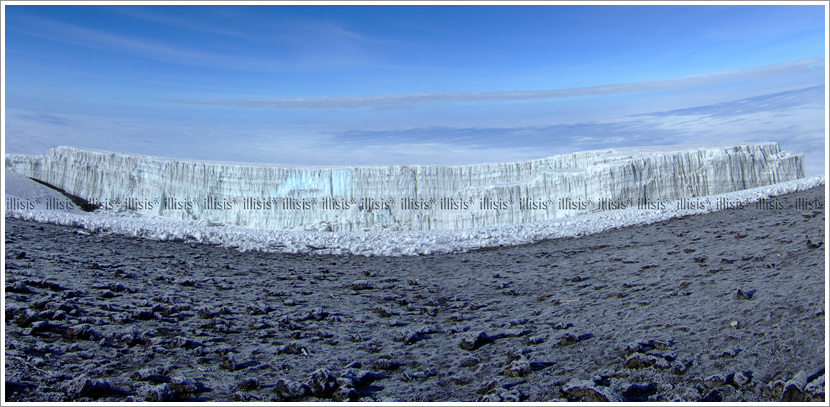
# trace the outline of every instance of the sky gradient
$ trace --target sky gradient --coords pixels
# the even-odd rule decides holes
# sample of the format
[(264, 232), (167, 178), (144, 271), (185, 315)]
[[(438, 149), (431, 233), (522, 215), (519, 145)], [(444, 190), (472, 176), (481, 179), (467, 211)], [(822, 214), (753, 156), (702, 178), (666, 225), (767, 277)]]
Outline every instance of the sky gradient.
[(447, 164), (521, 160), (582, 150), (629, 146), (777, 140), (787, 152), (805, 154), (808, 176), (824, 173), (826, 90), (824, 5), (680, 5), (391, 6), (37, 6), (5, 4), (5, 147), (7, 153), (40, 153), (59, 145), (196, 159), (320, 165)]

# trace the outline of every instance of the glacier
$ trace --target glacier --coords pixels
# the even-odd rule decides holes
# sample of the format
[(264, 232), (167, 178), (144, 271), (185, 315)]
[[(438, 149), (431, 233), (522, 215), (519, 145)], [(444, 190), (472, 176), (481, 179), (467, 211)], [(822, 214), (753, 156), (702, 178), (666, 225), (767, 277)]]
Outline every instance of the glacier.
[(103, 205), (104, 212), (117, 217), (124, 215), (183, 221), (203, 226), (224, 226), (276, 231), (283, 230), (329, 232), (438, 231), (465, 231), (549, 221), (613, 209), (630, 209), (644, 203), (662, 203), (751, 189), (804, 178), (803, 157), (782, 152), (777, 143), (750, 143), (735, 145), (676, 146), (605, 149), (553, 156), (529, 161), (455, 166), (424, 165), (312, 167), (183, 160), (67, 147), (54, 148), (42, 155), (6, 154), (4, 170), (42, 181), (83, 199)]
[[(348, 232), (335, 233), (311, 231), (279, 231), (232, 226), (218, 227), (201, 225), (195, 222), (132, 214), (128, 212), (105, 212), (81, 213), (65, 210), (45, 210), (41, 208), (10, 208), (7, 203), (5, 216), (20, 219), (69, 226), (105, 234), (112, 233), (146, 239), (188, 242), (219, 245), (245, 251), (250, 250), (304, 254), (322, 254), (376, 256), (400, 256), (456, 253), (492, 247), (528, 244), (551, 239), (582, 236), (619, 228), (653, 223), (679, 217), (708, 213), (718, 210), (718, 205), (711, 203), (726, 201), (748, 206), (763, 199), (826, 185), (823, 177), (803, 178), (771, 185), (705, 197), (691, 198), (685, 201), (675, 201), (658, 210), (634, 208), (602, 211), (545, 221), (461, 230)], [(50, 192), (39, 189), (44, 187), (25, 177), (11, 172), (6, 179), (7, 200), (11, 179), (18, 198), (29, 201)]]

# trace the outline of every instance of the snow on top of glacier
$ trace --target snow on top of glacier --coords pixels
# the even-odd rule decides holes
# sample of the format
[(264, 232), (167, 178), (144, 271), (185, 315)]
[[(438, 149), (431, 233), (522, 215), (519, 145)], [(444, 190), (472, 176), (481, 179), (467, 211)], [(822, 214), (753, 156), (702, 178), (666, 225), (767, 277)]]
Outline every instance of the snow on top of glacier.
[[(777, 145), (777, 142), (746, 142), (738, 144), (728, 143), (714, 143), (677, 145), (624, 147), (589, 150), (543, 157), (523, 161), (505, 162), (486, 162), (469, 164), (449, 165), (427, 164), (371, 165), (311, 165), (247, 162), (187, 159), (159, 156), (115, 152), (83, 147), (59, 146), (49, 151), (72, 150), (89, 152), (126, 157), (138, 157), (153, 160), (175, 162), (186, 164), (211, 164), (242, 167), (305, 169), (345, 169), (386, 168), (395, 169), (416, 167), (429, 168), (459, 168), (477, 166), (499, 165), (508, 166), (531, 162), (554, 161), (573, 155), (593, 156), (597, 158), (597, 165), (612, 165), (617, 162), (636, 157), (643, 157), (661, 154), (692, 151), (709, 150), (729, 150), (747, 146)], [(39, 155), (26, 154), (21, 156), (35, 157)]]

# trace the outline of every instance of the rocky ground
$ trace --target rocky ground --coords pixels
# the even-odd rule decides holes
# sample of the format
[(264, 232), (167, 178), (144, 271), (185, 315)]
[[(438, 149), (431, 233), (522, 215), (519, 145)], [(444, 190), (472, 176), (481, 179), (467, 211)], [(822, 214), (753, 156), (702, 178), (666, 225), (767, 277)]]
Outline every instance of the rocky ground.
[(149, 241), (64, 227), (6, 219), (5, 286), (6, 401), (280, 401), (349, 400), (372, 401), (738, 401), (816, 401), (825, 399), (825, 211), (794, 207), (798, 198), (825, 200), (820, 188), (773, 199), (774, 209), (744, 208), (685, 218), (589, 236), (459, 254), (397, 258), (271, 254), (189, 243)]

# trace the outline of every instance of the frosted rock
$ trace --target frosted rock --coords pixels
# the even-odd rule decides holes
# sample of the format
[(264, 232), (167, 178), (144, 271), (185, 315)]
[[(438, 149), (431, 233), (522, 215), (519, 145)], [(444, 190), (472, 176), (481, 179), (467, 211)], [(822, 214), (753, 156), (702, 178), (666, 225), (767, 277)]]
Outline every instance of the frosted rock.
[(562, 387), (562, 391), (572, 398), (582, 401), (593, 402), (618, 402), (625, 400), (610, 388), (595, 385), (594, 381), (575, 379), (572, 379)]

